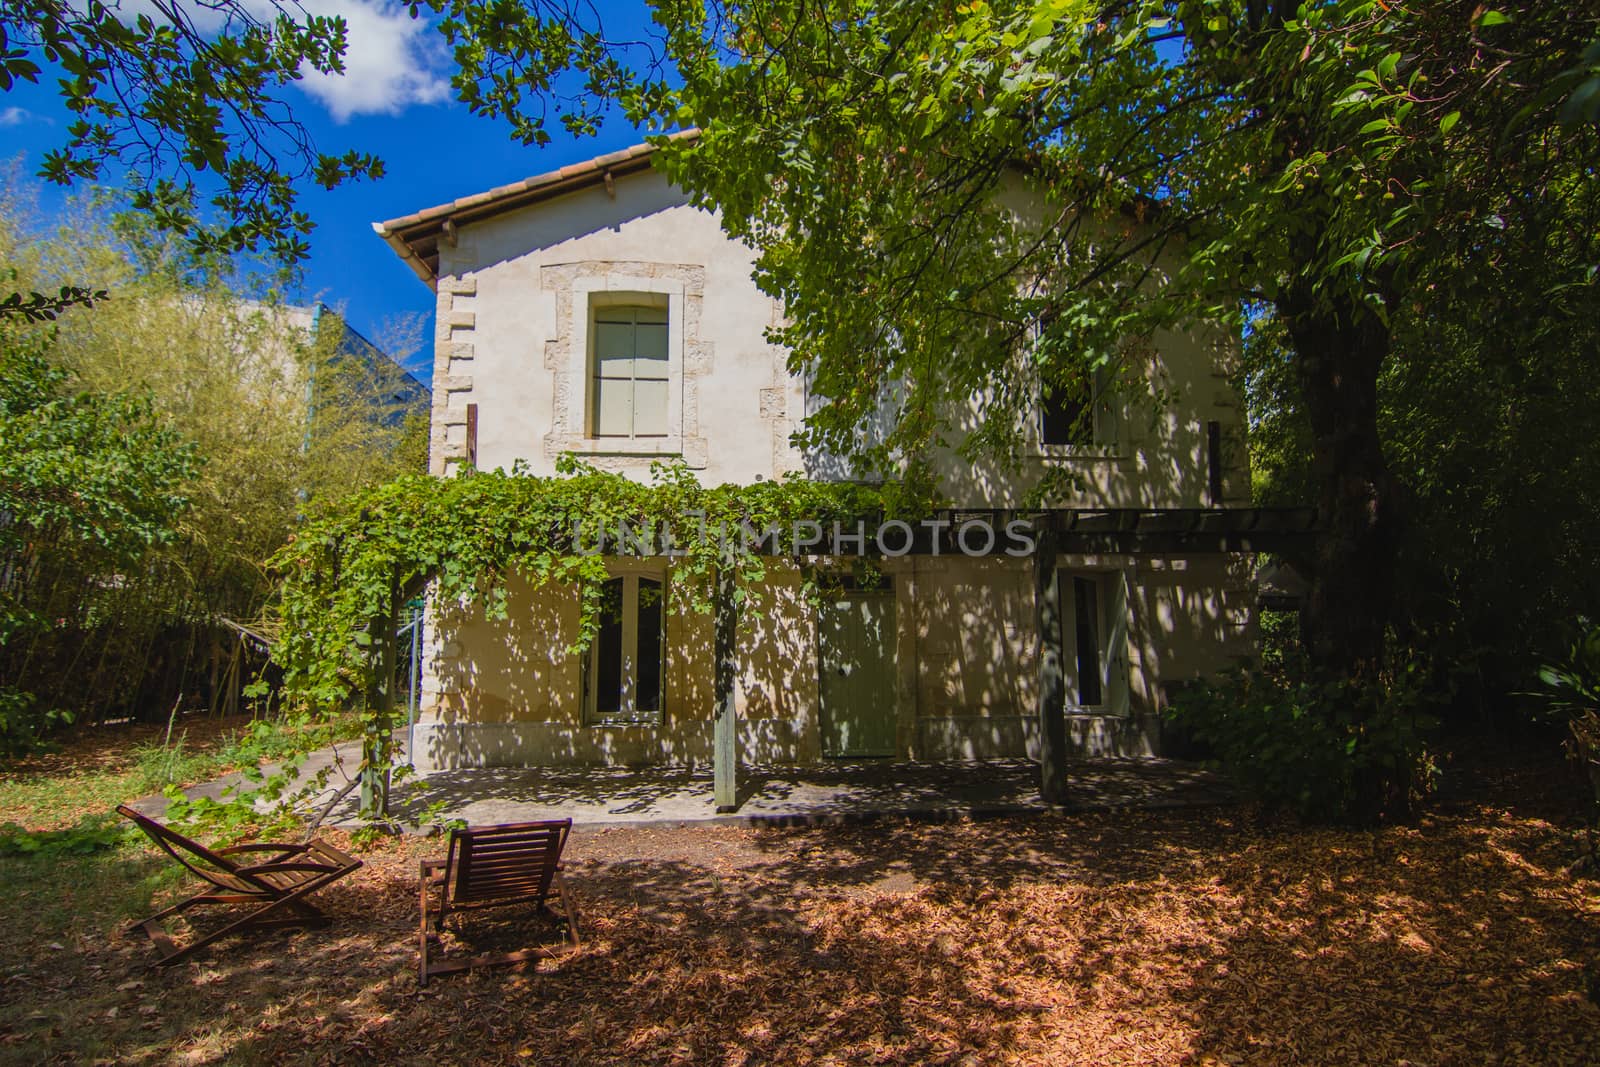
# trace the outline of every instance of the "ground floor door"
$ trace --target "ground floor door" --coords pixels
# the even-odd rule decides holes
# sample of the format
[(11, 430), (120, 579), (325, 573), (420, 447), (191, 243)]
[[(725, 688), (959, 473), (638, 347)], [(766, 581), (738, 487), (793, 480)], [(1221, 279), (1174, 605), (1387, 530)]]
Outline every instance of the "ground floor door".
[(819, 610), (819, 676), (821, 747), (824, 755), (838, 757), (891, 756), (896, 754), (895, 624), (894, 597), (888, 592), (851, 592), (825, 600)]

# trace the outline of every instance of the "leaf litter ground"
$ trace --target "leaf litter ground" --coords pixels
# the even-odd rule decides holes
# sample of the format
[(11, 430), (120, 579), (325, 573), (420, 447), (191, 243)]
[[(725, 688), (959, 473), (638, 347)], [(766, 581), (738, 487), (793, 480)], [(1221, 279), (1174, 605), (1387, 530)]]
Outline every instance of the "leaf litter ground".
[[(1355, 1063), (1359, 1064), (1600, 1063), (1600, 884), (1568, 869), (1577, 852), (1571, 812), (1553, 799), (1563, 771), (1547, 760), (1499, 774), (1407, 826), (1360, 832), (1263, 825), (1244, 808), (1089, 814), (797, 829), (690, 826), (574, 831), (568, 879), (582, 906), (584, 949), (554, 962), (436, 979), (425, 991), (416, 982), (417, 858), (442, 852), (440, 840), (391, 840), (365, 854), (366, 867), (319, 898), (336, 922), (328, 931), (279, 933), (231, 943), (171, 972), (148, 968), (149, 945), (113, 930), (35, 931), (12, 945), (0, 981), (0, 1061), (135, 1063), (944, 1064)], [(555, 937), (549, 925), (510, 916), (474, 922), (446, 938), (452, 951)]]

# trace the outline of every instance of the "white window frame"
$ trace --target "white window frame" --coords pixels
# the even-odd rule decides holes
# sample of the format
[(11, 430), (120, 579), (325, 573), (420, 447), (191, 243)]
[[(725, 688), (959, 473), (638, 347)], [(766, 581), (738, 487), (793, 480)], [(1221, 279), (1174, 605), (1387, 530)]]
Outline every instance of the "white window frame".
[[(670, 384), (665, 378), (670, 370), (668, 360), (652, 360), (654, 377), (641, 378), (638, 350), (640, 311), (652, 311), (664, 318), (668, 316), (667, 301), (658, 294), (630, 294), (609, 295), (602, 303), (599, 294), (591, 294), (591, 347), (587, 396), (589, 436), (630, 443), (661, 440), (669, 435), (669, 414), (664, 406), (658, 411), (662, 433), (639, 433), (640, 412), (639, 383), (643, 381), (661, 383), (661, 405), (669, 402)], [(603, 319), (612, 325), (625, 325), (630, 328), (634, 354), (629, 360), (629, 378), (621, 379), (615, 373), (604, 375), (598, 347), (599, 328)], [(631, 387), (628, 416), (628, 432), (607, 434), (601, 431), (601, 386), (603, 381), (619, 382), (625, 379)], [(662, 335), (670, 334), (670, 322), (661, 322)]]
[[(1127, 577), (1124, 571), (1077, 571), (1061, 568), (1057, 573), (1065, 689), (1065, 708), (1068, 713), (1096, 715), (1127, 714), (1129, 710), (1128, 659), (1130, 599), (1127, 594)], [(1077, 595), (1075, 579), (1094, 582), (1096, 606), (1097, 655), (1099, 662), (1100, 702), (1090, 705), (1076, 703), (1081, 689), (1077, 651)]]
[(1118, 418), (1114, 405), (1114, 393), (1110, 386), (1111, 375), (1106, 367), (1097, 367), (1094, 371), (1091, 386), (1090, 409), (1090, 441), (1086, 443), (1047, 443), (1044, 439), (1045, 399), (1043, 382), (1035, 382), (1035, 401), (1030, 421), (1030, 438), (1038, 457), (1106, 456), (1115, 454), (1118, 446)]
[[(622, 580), (621, 677), (621, 698), (618, 710), (601, 712), (598, 708), (599, 639), (592, 641), (584, 660), (582, 687), (585, 724), (591, 726), (660, 726), (667, 697), (667, 580), (664, 568), (647, 568), (613, 571), (606, 580)], [(639, 582), (641, 578), (660, 583), (662, 592), (662, 625), (659, 673), (661, 690), (658, 709), (652, 710), (637, 709), (638, 666)]]
[[(675, 456), (683, 453), (683, 430), (685, 286), (675, 279), (616, 274), (575, 278), (572, 286), (567, 334), (571, 339), (568, 355), (567, 375), (574, 402), (566, 404), (563, 451), (584, 454)], [(593, 346), (591, 334), (595, 307), (601, 304), (658, 303), (665, 296), (667, 306), (668, 372), (667, 434), (663, 437), (599, 437), (592, 435), (593, 379)]]

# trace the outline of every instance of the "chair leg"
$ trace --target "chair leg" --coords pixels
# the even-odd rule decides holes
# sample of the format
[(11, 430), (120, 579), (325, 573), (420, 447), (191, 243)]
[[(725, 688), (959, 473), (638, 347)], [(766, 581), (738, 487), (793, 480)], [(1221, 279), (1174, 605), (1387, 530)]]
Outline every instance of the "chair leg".
[(429, 951), (427, 877), (425, 871), (421, 880), (419, 918), (419, 987), (426, 987), (429, 975), (428, 949)]
[(429, 954), (431, 937), (428, 893), (430, 882), (441, 881), (441, 927), (442, 923), (443, 895), (444, 891), (442, 880), (429, 877), (443, 866), (437, 861), (424, 860), (421, 864), (419, 883), (419, 988), (427, 986), (429, 978), (437, 970), (430, 966)]
[(144, 927), (178, 913), (198, 904), (203, 903), (210, 894), (205, 891), (185, 899), (146, 918), (130, 924), (130, 928)]
[(213, 898), (213, 894), (202, 892), (161, 910), (146, 918), (130, 923), (126, 930), (128, 934), (141, 933), (156, 947), (158, 954), (157, 959), (151, 962), (153, 966), (166, 965), (190, 954), (193, 949), (215, 938), (209, 937), (193, 946), (181, 947), (160, 927), (160, 922), (167, 918), (184, 912), (193, 907), (208, 903), (239, 903), (243, 901), (229, 900), (220, 901)]
[[(419, 882), (419, 987), (425, 987), (431, 977), (489, 966), (525, 963), (558, 956), (565, 953), (543, 948), (457, 959), (430, 960), (434, 939), (441, 934), (448, 913), (447, 872), (436, 877), (429, 877), (436, 872), (445, 871), (446, 864), (441, 861), (422, 861)], [(571, 941), (570, 952), (581, 947), (577, 909), (559, 874), (555, 873), (552, 878), (550, 897), (559, 898), (566, 923), (566, 939)], [(430, 915), (429, 890), (431, 884), (439, 884), (441, 897), (438, 911)], [(537, 909), (541, 914), (555, 916), (548, 899)]]
[(569, 890), (560, 874), (556, 873), (552, 877), (552, 883), (557, 890), (567, 922), (568, 935), (574, 949), (581, 948), (581, 942), (578, 925), (577, 911)]
[[(347, 872), (343, 872), (333, 878), (319, 878), (198, 939), (192, 943), (165, 955), (155, 962), (160, 966), (171, 966), (188, 958), (203, 948), (224, 937), (251, 928), (265, 926), (298, 925), (309, 921), (304, 918), (268, 918), (285, 909), (301, 912), (308, 910), (320, 920), (320, 925), (326, 925), (326, 916), (302, 899)], [(155, 918), (142, 925), (153, 940), (157, 940), (149, 925)]]

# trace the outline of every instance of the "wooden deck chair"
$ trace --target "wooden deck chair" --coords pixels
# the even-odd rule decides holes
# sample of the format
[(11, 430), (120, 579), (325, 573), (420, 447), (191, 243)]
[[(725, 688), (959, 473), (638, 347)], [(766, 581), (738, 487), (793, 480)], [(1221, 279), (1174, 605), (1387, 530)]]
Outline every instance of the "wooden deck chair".
[[(299, 925), (326, 926), (327, 917), (305, 899), (311, 894), (361, 867), (362, 862), (316, 839), (304, 844), (257, 843), (211, 850), (127, 806), (119, 805), (117, 811), (140, 827), (162, 850), (209, 886), (205, 890), (132, 925), (146, 934), (161, 952), (157, 964), (170, 967), (224, 936), (261, 928)], [(200, 905), (253, 905), (254, 909), (181, 948), (158, 926), (162, 920)], [(260, 856), (263, 862), (240, 862), (240, 858)]]
[[(518, 903), (534, 904), (546, 914), (554, 914), (549, 905), (553, 901), (559, 902), (571, 951), (581, 945), (574, 902), (562, 883), (560, 858), (571, 827), (571, 819), (507, 824), (452, 830), (447, 859), (421, 862), (420, 985), (425, 986), (431, 976), (486, 966), (511, 964), (558, 955), (554, 950), (541, 948), (496, 955), (483, 955), (463, 960), (430, 962), (430, 945), (453, 911)], [(429, 894), (437, 887), (438, 905), (430, 914)]]

